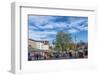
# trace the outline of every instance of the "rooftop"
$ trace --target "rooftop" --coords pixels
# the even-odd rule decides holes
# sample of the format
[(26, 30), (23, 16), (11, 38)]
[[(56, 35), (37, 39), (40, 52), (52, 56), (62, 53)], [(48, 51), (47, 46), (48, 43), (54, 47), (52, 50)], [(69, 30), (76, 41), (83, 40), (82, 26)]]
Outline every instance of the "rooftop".
[(50, 42), (46, 40), (38, 40), (28, 39), (28, 40), (36, 42), (39, 42), (47, 44)]

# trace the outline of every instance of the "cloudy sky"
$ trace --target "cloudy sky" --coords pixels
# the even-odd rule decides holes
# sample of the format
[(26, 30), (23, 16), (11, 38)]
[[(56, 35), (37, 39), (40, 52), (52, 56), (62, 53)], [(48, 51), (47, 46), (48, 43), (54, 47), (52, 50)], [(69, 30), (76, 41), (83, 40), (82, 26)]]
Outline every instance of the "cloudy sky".
[(74, 42), (75, 39), (75, 35), (76, 37), (77, 42), (79, 42), (81, 40), (85, 41), (86, 43), (88, 39), (87, 40), (88, 30), (87, 32), (88, 28), (88, 17), (84, 17), (72, 16), (43, 16), (29, 15), (28, 18), (28, 28), (29, 38), (36, 40), (47, 40), (51, 42), (55, 39), (57, 32), (62, 31), (66, 33), (70, 33), (73, 39)]

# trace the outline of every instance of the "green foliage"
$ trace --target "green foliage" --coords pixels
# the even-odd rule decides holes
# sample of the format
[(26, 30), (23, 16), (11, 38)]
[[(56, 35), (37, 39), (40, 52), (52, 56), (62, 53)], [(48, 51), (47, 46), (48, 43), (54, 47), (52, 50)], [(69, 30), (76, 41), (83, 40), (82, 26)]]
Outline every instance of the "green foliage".
[(59, 51), (66, 51), (67, 50), (67, 46), (72, 42), (72, 38), (71, 38), (70, 34), (62, 32), (58, 32), (56, 36), (55, 49)]
[(72, 50), (75, 50), (76, 49), (76, 45), (73, 43), (71, 43), (67, 45), (67, 49), (68, 48)]

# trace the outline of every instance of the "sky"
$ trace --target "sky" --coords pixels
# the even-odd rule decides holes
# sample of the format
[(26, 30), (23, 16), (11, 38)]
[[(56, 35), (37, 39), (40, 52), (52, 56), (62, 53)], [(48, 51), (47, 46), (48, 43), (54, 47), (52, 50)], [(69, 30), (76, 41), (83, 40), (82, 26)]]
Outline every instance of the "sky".
[(64, 31), (62, 32), (68, 33), (70, 34), (74, 42), (75, 40), (75, 36), (76, 38), (76, 42), (78, 42), (82, 41), (87, 42), (88, 40), (88, 17), (76, 16), (50, 16), (34, 15), (29, 15), (28, 18), (28, 30), (29, 38), (35, 40), (46, 40), (50, 42), (51, 42), (56, 39), (56, 36), (57, 32)]

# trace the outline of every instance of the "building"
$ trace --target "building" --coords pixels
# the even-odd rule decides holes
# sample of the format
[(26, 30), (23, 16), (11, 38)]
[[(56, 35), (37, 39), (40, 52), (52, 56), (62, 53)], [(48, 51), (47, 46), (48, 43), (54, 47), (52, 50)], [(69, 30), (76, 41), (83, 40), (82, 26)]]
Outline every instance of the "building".
[(47, 41), (40, 41), (36, 40), (28, 39), (28, 45), (30, 46), (34, 49), (45, 50), (49, 50), (49, 42)]

